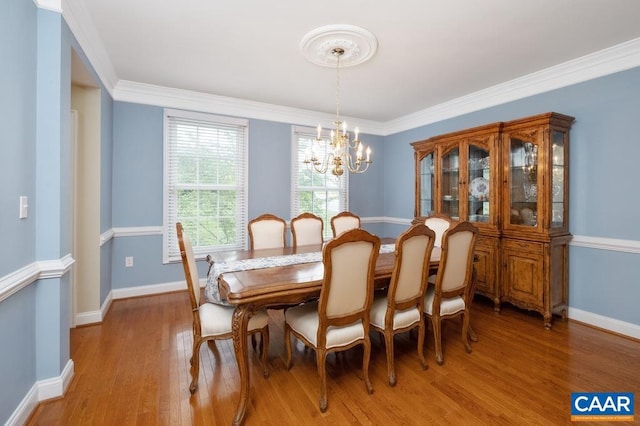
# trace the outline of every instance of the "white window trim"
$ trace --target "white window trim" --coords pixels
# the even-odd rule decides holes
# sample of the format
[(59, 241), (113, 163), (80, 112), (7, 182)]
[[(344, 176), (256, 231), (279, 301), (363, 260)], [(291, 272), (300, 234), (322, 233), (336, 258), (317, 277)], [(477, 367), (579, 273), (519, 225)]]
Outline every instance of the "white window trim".
[[(181, 261), (176, 234), (175, 223), (170, 223), (169, 210), (169, 146), (168, 142), (169, 126), (169, 117), (173, 117), (234, 125), (244, 127), (244, 142), (243, 153), (244, 161), (242, 190), (244, 195), (242, 211), (236, 217), (242, 222), (238, 225), (239, 235), (236, 249), (245, 249), (247, 244), (246, 228), (248, 220), (248, 168), (249, 160), (248, 156), (249, 144), (249, 120), (245, 119), (181, 110), (165, 108), (163, 115), (163, 235), (163, 264)], [(204, 258), (206, 254), (198, 251), (194, 245), (194, 253), (198, 259)], [(170, 250), (170, 243), (175, 242), (174, 250)]]
[[(317, 128), (302, 126), (292, 126), (291, 135), (291, 157), (292, 161), (291, 168), (291, 216), (292, 218), (301, 213), (298, 209), (299, 205), (297, 181), (298, 181), (298, 175), (297, 171), (301, 160), (298, 156), (297, 134), (307, 134), (314, 138), (317, 133)], [(349, 209), (349, 181), (348, 170), (344, 174), (341, 178), (341, 184), (340, 211), (345, 211)], [(331, 237), (331, 226), (328, 219), (324, 224), (324, 233), (325, 237)], [(323, 130), (322, 137), (328, 140), (329, 134), (329, 130)]]

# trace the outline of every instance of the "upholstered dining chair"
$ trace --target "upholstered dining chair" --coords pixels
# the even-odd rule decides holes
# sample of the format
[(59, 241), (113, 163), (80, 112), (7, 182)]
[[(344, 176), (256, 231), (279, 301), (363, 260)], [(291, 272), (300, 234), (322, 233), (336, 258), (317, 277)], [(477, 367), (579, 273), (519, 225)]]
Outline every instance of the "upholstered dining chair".
[(444, 361), (442, 347), (441, 324), (442, 320), (462, 316), (462, 341), (467, 352), (472, 352), (469, 340), (470, 307), (472, 295), (467, 288), (472, 285), (473, 275), (473, 258), (478, 229), (468, 221), (458, 223), (447, 230), (443, 236), (442, 250), (437, 273), (429, 278), (429, 285), (426, 292), (424, 306), (425, 317), (431, 320), (434, 335), (437, 364), (442, 365)]
[(394, 335), (417, 328), (418, 332), (417, 352), (423, 369), (428, 368), (423, 352), (425, 332), (425, 326), (422, 317), (431, 253), (434, 244), (435, 232), (423, 224), (415, 224), (397, 238), (395, 245), (395, 261), (390, 284), (386, 293), (378, 293), (374, 298), (370, 313), (370, 324), (372, 329), (382, 333), (385, 340), (388, 381), (390, 386), (395, 386), (396, 380), (394, 361)]
[(251, 250), (275, 248), (280, 248), (285, 246), (285, 234), (286, 224), (285, 220), (272, 214), (263, 214), (249, 221), (248, 228)]
[[(176, 225), (179, 247), (193, 315), (193, 346), (190, 361), (192, 368), (192, 380), (188, 390), (193, 394), (197, 388), (199, 375), (200, 347), (206, 341), (232, 338), (232, 319), (235, 307), (209, 303), (200, 303), (200, 297), (201, 293), (196, 263), (191, 242), (188, 236), (183, 229), (182, 225), (179, 221)], [(268, 314), (263, 310), (258, 310), (250, 319), (248, 325), (248, 332), (253, 338), (257, 332), (261, 335), (261, 359), (264, 377), (268, 377), (268, 367), (267, 360), (269, 341)]]
[(362, 229), (352, 229), (327, 242), (323, 250), (324, 275), (319, 300), (292, 307), (285, 311), (285, 329), (286, 365), (288, 370), (292, 365), (291, 334), (316, 352), (317, 365), (320, 382), (320, 392), (319, 407), (321, 412), (325, 412), (327, 408), (326, 357), (328, 353), (346, 350), (360, 344), (364, 346), (363, 355), (363, 378), (369, 395), (374, 391), (368, 372), (371, 348), (369, 333), (369, 314), (374, 292), (374, 273), (381, 242), (378, 237)]
[(305, 212), (291, 219), (290, 225), (292, 234), (292, 241), (293, 247), (323, 243), (323, 238), (324, 226), (322, 218), (319, 217), (311, 213)]
[(351, 229), (360, 228), (361, 222), (359, 216), (347, 211), (344, 211), (331, 218), (331, 225), (333, 237), (335, 237), (346, 231)]
[(435, 232), (435, 240), (434, 247), (442, 247), (442, 238), (445, 231), (451, 226), (452, 222), (451, 218), (447, 216), (443, 215), (435, 215), (425, 218), (424, 224)]

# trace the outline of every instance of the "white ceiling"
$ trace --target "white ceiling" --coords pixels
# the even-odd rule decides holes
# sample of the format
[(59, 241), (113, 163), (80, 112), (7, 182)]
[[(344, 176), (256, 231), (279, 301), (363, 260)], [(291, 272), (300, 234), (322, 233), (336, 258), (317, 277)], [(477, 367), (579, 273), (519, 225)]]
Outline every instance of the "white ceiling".
[(383, 122), (398, 118), (640, 37), (640, 0), (409, 0), (389, 1), (367, 0), (280, 1), (248, 0), (223, 1), (207, 0), (83, 0), (84, 6), (97, 32), (118, 80), (161, 86), (326, 113), (335, 113), (335, 69), (315, 65), (305, 59), (300, 50), (300, 40), (317, 27), (334, 24), (356, 25), (372, 32), (378, 40), (378, 51), (368, 62), (341, 70), (340, 109), (342, 115)]

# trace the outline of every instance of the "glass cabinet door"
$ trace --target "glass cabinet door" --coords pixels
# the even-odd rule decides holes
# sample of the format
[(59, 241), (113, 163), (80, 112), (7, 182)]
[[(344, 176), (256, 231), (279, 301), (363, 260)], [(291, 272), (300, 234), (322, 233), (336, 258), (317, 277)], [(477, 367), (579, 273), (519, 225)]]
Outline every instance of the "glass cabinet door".
[(468, 220), (471, 222), (488, 222), (490, 211), (490, 197), (489, 197), (491, 165), (489, 151), (481, 147), (470, 145), (468, 156), (468, 186), (469, 190), (468, 199)]
[(534, 142), (523, 140), (516, 138), (510, 138), (509, 151), (510, 212), (508, 221), (510, 224), (533, 227), (537, 227), (538, 219), (538, 181), (537, 177), (538, 171), (538, 145)]
[(445, 153), (442, 157), (442, 164), (441, 171), (442, 175), (441, 212), (455, 220), (459, 220), (459, 173), (460, 161), (459, 148), (456, 147)]
[(420, 210), (417, 215), (428, 216), (433, 215), (435, 210), (435, 184), (434, 173), (435, 165), (433, 152), (425, 156), (420, 162), (420, 197), (419, 202)]
[(551, 223), (551, 228), (563, 227), (565, 223), (565, 216), (566, 212), (564, 200), (566, 173), (564, 165), (565, 153), (564, 133), (559, 131), (552, 131), (551, 173), (552, 212)]

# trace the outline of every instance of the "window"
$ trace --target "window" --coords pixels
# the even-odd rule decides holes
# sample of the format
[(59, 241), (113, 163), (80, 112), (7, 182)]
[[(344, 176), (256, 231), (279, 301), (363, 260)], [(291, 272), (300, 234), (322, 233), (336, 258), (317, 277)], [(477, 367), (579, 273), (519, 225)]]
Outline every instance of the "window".
[(164, 208), (163, 263), (180, 260), (175, 224), (180, 221), (191, 239), (196, 257), (201, 257), (213, 251), (220, 250), (243, 249), (245, 245), (247, 218), (247, 164), (248, 124), (247, 120), (190, 112), (166, 109), (164, 119)]
[(322, 218), (324, 222), (324, 232), (326, 239), (331, 237), (330, 219), (340, 212), (348, 209), (348, 172), (337, 178), (330, 173), (322, 174), (310, 171), (304, 161), (314, 144), (314, 151), (320, 159), (326, 151), (326, 143), (317, 143), (316, 138), (316, 129), (293, 126), (292, 136), (292, 218), (303, 212), (310, 212)]

